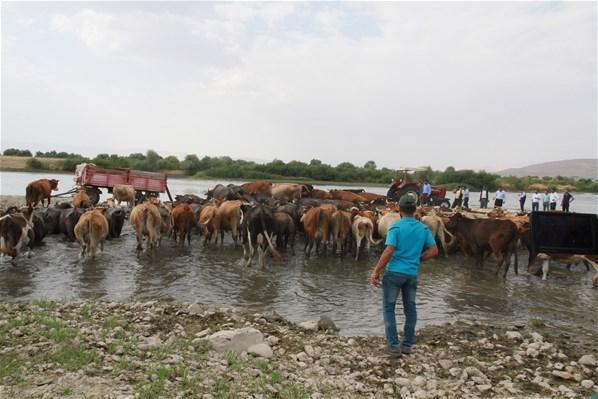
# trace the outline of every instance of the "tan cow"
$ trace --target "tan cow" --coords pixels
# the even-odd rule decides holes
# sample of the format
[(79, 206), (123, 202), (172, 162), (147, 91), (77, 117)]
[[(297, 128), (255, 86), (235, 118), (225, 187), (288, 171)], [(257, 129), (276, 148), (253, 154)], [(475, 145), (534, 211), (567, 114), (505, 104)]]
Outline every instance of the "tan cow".
[(127, 202), (131, 209), (135, 206), (135, 195), (136, 191), (132, 185), (118, 184), (113, 187), (113, 195), (119, 206), (122, 201)]
[[(434, 237), (438, 237), (445, 255), (448, 259), (447, 247), (451, 247), (454, 243), (456, 239), (446, 228), (442, 218), (434, 214), (430, 214), (422, 217), (420, 221), (427, 226)], [(450, 237), (451, 241), (447, 244), (445, 234), (446, 234)]]
[(227, 200), (229, 201), (224, 201), (217, 207), (215, 224), (216, 242), (217, 243), (218, 233), (219, 231), (222, 245), (225, 231), (231, 231), (234, 242), (236, 247), (239, 237), (240, 239), (239, 228), (243, 219), (243, 213), (241, 209), (242, 202), (239, 200)]
[(270, 196), (272, 186), (272, 182), (266, 181), (257, 181), (245, 183), (241, 185), (242, 190), (246, 193), (255, 195), (256, 194), (260, 194)]
[(271, 191), (272, 198), (279, 200), (290, 201), (301, 198), (304, 186), (300, 184), (284, 183), (279, 183), (272, 186)]
[(162, 219), (160, 214), (158, 201), (154, 198), (150, 198), (149, 200), (134, 207), (130, 215), (129, 219), (136, 232), (137, 238), (137, 250), (142, 250), (143, 248), (142, 244), (145, 237), (147, 237), (149, 248), (155, 248), (158, 244), (161, 236), (160, 231), (161, 231)]
[(332, 199), (332, 195), (328, 192), (324, 190), (317, 189), (313, 189), (306, 197), (309, 196), (310, 198), (319, 199)]
[(86, 212), (80, 218), (74, 228), (74, 235), (81, 245), (82, 249), (80, 255), (82, 258), (88, 251), (93, 260), (95, 257), (96, 251), (98, 243), (102, 252), (103, 250), (105, 241), (108, 235), (109, 228), (106, 214), (107, 208), (97, 208)]
[(371, 244), (375, 245), (380, 244), (381, 240), (373, 240), (374, 225), (372, 221), (369, 217), (358, 214), (353, 217), (352, 228), (353, 238), (355, 242), (356, 247), (356, 251), (355, 260), (358, 260), (360, 251), (361, 244), (365, 239), (365, 251), (369, 254)]
[(174, 223), (174, 227), (173, 232), (175, 243), (177, 240), (177, 234), (178, 232), (179, 244), (184, 245), (185, 238), (187, 238), (188, 245), (190, 245), (191, 239), (191, 230), (194, 224), (194, 214), (193, 210), (190, 205), (186, 204), (177, 204), (172, 211), (172, 216)]
[(398, 212), (388, 212), (379, 218), (378, 223), (378, 233), (380, 237), (385, 238), (391, 225), (402, 218)]
[(76, 208), (89, 208), (91, 205), (91, 201), (89, 197), (86, 192), (85, 188), (80, 188), (77, 192), (73, 197), (72, 202), (73, 207)]
[(161, 215), (160, 236), (159, 243), (161, 244), (162, 238), (170, 236), (173, 230), (174, 222), (172, 212), (172, 208), (170, 204), (160, 204), (159, 209), (160, 217)]
[(214, 205), (208, 205), (202, 208), (200, 212), (199, 219), (199, 224), (201, 233), (204, 237), (204, 244), (208, 244), (211, 240), (217, 230), (216, 225), (216, 214), (219, 203)]
[(304, 250), (308, 258), (315, 242), (316, 245), (316, 253), (319, 253), (320, 246), (323, 241), (324, 249), (327, 245), (327, 241), (329, 236), (330, 216), (326, 209), (318, 207), (313, 208), (309, 207), (305, 211), (301, 219), (306, 237)]

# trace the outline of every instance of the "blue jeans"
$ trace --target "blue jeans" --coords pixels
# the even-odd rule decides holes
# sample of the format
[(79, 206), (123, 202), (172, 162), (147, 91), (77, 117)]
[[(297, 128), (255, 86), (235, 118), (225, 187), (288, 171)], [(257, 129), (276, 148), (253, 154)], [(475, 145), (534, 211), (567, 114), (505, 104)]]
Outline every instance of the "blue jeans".
[(418, 281), (418, 276), (386, 271), (383, 276), (382, 282), (383, 288), (383, 312), (384, 318), (386, 339), (390, 347), (397, 347), (399, 343), (396, 324), (395, 309), (398, 296), (401, 293), (405, 318), (403, 344), (404, 347), (411, 347), (413, 343), (414, 332), (417, 319), (416, 303), (415, 300)]

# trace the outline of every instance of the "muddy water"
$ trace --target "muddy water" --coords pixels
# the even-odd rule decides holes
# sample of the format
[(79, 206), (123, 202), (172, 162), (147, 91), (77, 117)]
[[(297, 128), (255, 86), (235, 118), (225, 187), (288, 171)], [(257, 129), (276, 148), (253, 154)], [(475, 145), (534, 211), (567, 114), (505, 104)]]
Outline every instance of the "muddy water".
[[(380, 290), (370, 287), (368, 279), (379, 250), (360, 261), (333, 256), (305, 258), (302, 253), (302, 240), (298, 240), (295, 256), (285, 252), (285, 261), (279, 264), (270, 259), (266, 270), (244, 267), (241, 261), (242, 249), (234, 247), (230, 239), (223, 246), (206, 248), (199, 242), (199, 236), (194, 236), (191, 247), (176, 247), (168, 238), (156, 252), (136, 255), (134, 234), (127, 223), (122, 237), (108, 242), (103, 253), (94, 260), (78, 261), (78, 244), (65, 242), (61, 236), (48, 236), (45, 246), (38, 248), (30, 259), (21, 258), (16, 266), (0, 258), (0, 300), (99, 298), (104, 300), (153, 299), (172, 299), (258, 310), (274, 310), (293, 321), (316, 318), (322, 313), (328, 313), (347, 335), (382, 334)], [(471, 260), (458, 256), (432, 261), (423, 265), (417, 297), (419, 325), (440, 324), (458, 319), (489, 320), (500, 323), (527, 322), (533, 317), (543, 318), (548, 326), (560, 328), (584, 339), (595, 339), (598, 322), (598, 290), (591, 288), (591, 274), (579, 266), (571, 272), (557, 266), (547, 282), (523, 272), (517, 276), (511, 271), (506, 281), (495, 276), (492, 261), (481, 270), (474, 267)]]

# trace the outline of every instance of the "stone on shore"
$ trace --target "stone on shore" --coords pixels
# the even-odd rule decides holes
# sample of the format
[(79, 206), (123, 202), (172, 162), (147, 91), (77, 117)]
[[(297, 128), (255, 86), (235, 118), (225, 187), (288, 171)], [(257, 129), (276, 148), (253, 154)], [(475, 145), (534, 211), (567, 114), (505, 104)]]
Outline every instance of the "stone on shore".
[(240, 329), (219, 331), (209, 336), (207, 339), (215, 350), (219, 352), (223, 352), (227, 350), (231, 350), (239, 354), (246, 352), (251, 346), (263, 343), (264, 341), (262, 333), (257, 329), (250, 327), (245, 327)]

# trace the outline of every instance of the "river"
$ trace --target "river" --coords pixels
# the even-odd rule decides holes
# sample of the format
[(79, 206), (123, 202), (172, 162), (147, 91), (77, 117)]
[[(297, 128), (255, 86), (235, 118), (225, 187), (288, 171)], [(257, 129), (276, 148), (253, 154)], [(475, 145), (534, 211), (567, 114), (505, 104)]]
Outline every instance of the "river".
[[(309, 260), (302, 255), (303, 239), (298, 239), (295, 256), (285, 252), (283, 263), (277, 263), (271, 258), (265, 270), (243, 267), (241, 247), (235, 248), (228, 235), (223, 246), (203, 247), (198, 236), (194, 235), (191, 247), (176, 247), (168, 238), (156, 252), (136, 255), (134, 234), (127, 222), (121, 239), (108, 241), (104, 250), (95, 261), (78, 259), (79, 245), (64, 241), (63, 236), (48, 236), (43, 247), (36, 248), (31, 258), (20, 258), (16, 266), (0, 258), (0, 299), (9, 301), (41, 298), (60, 299), (95, 298), (108, 300), (149, 299), (170, 299), (258, 310), (274, 310), (293, 321), (316, 318), (322, 313), (328, 313), (346, 335), (379, 335), (383, 333), (381, 310), (381, 290), (370, 287), (368, 278), (381, 249), (375, 248), (370, 256), (358, 261), (337, 256), (312, 256)], [(591, 287), (591, 275), (580, 265), (569, 272), (562, 266), (554, 266), (547, 281), (526, 274), (526, 252), (520, 252), (520, 274), (516, 276), (511, 268), (506, 280), (494, 275), (494, 263), (491, 259), (482, 269), (475, 268), (472, 260), (459, 255), (433, 260), (422, 266), (417, 299), (419, 326), (442, 323), (458, 319), (487, 320), (497, 323), (529, 322), (533, 318), (543, 318), (548, 326), (569, 332), (574, 339), (597, 339), (598, 311), (598, 290)], [(40, 176), (27, 173), (1, 172), (1, 195), (22, 195), (27, 182)], [(171, 193), (195, 193), (201, 195), (216, 182), (179, 179), (169, 179)], [(596, 195), (575, 194), (574, 210), (596, 212)], [(72, 175), (59, 175), (61, 192), (71, 187)], [(364, 187), (371, 191), (383, 193), (384, 187)]]

